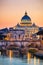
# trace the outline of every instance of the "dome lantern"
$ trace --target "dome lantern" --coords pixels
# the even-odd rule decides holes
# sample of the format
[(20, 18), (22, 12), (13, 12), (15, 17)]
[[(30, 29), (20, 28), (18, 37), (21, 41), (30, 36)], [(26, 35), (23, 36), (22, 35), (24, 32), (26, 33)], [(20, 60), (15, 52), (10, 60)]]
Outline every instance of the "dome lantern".
[(27, 12), (25, 10), (25, 15), (27, 15)]

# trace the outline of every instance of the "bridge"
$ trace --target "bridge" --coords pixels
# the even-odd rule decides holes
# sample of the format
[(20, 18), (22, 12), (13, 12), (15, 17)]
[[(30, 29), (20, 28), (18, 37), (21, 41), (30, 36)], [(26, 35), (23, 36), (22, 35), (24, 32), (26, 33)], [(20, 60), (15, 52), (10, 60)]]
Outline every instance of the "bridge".
[[(15, 41), (7, 40), (1, 40), (0, 42), (30, 42), (30, 40), (13, 40)], [(32, 41), (32, 40), (31, 39), (31, 41)]]

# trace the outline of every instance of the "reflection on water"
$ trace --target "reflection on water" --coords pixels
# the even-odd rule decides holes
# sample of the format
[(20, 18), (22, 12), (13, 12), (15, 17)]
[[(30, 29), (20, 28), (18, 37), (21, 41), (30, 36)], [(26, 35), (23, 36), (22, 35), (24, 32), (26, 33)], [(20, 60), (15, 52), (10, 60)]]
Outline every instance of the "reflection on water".
[(10, 61), (13, 55), (13, 51), (10, 50), (9, 53)]
[(1, 56), (1, 51), (0, 54)]
[(38, 65), (40, 65), (40, 59), (38, 59)]
[[(8, 59), (7, 57), (4, 57), (0, 56), (0, 61), (1, 65), (43, 65), (43, 60), (40, 59), (32, 56), (29, 52), (28, 54), (27, 52), (26, 59), (24, 55), (22, 59), (22, 57), (17, 57), (19, 58), (15, 57), (17, 58), (13, 57), (14, 55), (13, 51), (11, 49), (8, 53), (9, 55)], [(3, 61), (4, 61), (4, 62), (3, 63)]]
[(10, 50), (9, 53), (9, 54), (10, 59), (13, 55), (13, 51)]
[(40, 59), (35, 57), (34, 58), (34, 65), (38, 65), (36, 64), (40, 65)]
[(36, 61), (37, 63), (36, 58), (36, 57), (34, 57), (34, 65), (36, 65)]
[(31, 61), (31, 54), (29, 52), (27, 55), (27, 61), (30, 65)]

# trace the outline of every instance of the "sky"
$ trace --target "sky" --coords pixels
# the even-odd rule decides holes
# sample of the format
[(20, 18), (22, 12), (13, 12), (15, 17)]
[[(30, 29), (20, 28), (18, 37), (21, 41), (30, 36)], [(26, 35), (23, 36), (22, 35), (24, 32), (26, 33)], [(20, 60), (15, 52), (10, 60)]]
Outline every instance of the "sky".
[(12, 27), (14, 27), (16, 24), (21, 22), (22, 15), (23, 17), (25, 12), (26, 10), (27, 12), (30, 17), (32, 21), (32, 23), (37, 23), (35, 24), (41, 27), (43, 27), (43, 0), (0, 0), (0, 28), (2, 28), (9, 27), (7, 28)]

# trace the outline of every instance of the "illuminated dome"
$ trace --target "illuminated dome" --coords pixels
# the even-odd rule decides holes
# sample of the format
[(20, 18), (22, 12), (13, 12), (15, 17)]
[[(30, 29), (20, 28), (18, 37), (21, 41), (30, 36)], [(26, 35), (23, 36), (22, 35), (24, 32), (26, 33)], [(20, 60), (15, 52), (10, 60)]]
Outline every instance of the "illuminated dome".
[(25, 15), (21, 18), (21, 22), (20, 25), (23, 26), (31, 26), (32, 24), (31, 19), (27, 14), (27, 12), (25, 12)]
[(26, 14), (22, 17), (21, 21), (25, 20), (30, 21), (31, 21), (31, 19), (27, 14), (27, 12), (24, 13)]

